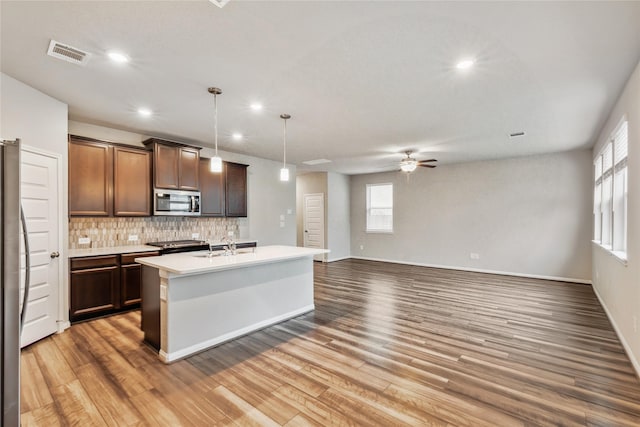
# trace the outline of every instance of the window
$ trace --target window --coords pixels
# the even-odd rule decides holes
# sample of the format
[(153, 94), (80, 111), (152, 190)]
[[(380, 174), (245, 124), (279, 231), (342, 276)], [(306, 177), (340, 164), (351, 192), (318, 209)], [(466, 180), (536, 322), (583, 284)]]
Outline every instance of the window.
[(627, 122), (623, 121), (613, 133), (610, 140), (596, 158), (594, 164), (594, 241), (614, 252), (624, 255), (626, 251), (627, 241), (627, 169), (628, 129)]
[(393, 185), (389, 183), (387, 184), (367, 184), (366, 191), (366, 232), (393, 232)]

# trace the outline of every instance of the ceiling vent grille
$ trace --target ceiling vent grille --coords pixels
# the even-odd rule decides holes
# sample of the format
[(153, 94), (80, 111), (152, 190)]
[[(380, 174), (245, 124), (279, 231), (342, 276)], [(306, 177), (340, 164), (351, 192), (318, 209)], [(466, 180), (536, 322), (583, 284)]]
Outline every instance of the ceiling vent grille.
[(214, 4), (220, 8), (222, 8), (231, 0), (209, 0), (210, 2)]
[(83, 51), (77, 48), (66, 45), (61, 43), (51, 39), (47, 54), (52, 57), (76, 64), (84, 66), (89, 61), (91, 54)]

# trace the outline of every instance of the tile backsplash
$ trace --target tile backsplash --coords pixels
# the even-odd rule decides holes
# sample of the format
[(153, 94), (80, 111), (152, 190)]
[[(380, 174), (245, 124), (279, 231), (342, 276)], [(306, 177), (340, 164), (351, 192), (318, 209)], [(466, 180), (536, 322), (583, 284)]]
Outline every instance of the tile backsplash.
[[(148, 242), (159, 241), (191, 239), (194, 233), (199, 233), (199, 239), (205, 240), (214, 238), (219, 240), (228, 235), (228, 231), (232, 231), (237, 239), (239, 235), (239, 227), (237, 218), (219, 218), (163, 217), (156, 216), (152, 217), (73, 217), (69, 219), (69, 249), (95, 248), (143, 244)], [(88, 244), (79, 244), (79, 238), (87, 237), (92, 241)], [(138, 241), (129, 241), (129, 235), (138, 235)]]

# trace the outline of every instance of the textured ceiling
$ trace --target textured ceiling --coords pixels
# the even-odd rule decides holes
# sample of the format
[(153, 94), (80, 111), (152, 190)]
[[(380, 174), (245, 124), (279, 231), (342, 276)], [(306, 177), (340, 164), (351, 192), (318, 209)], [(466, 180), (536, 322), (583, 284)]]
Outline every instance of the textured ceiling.
[[(441, 164), (589, 148), (640, 57), (640, 2), (329, 2), (325, 1), (255, 2), (232, 0), (222, 9), (203, 1), (85, 1), (1, 1), (1, 70), (5, 73), (68, 104), (70, 119), (206, 146), (213, 145), (213, 99), (206, 88), (218, 85), (224, 92), (219, 98), (220, 149), (277, 160), (282, 157), (282, 112), (293, 115), (288, 124), (288, 161), (306, 170), (327, 170), (351, 174), (395, 169), (405, 150), (414, 150), (418, 159), (436, 157)], [(45, 54), (51, 38), (94, 54), (85, 68), (54, 59)], [(126, 65), (113, 64), (104, 54), (110, 49), (123, 50), (132, 60)], [(477, 60), (473, 68), (461, 73), (454, 65), (467, 56)], [(155, 111), (151, 118), (142, 118), (135, 112), (142, 105)], [(323, 157), (333, 162), (311, 167), (301, 162)], [(264, 103), (264, 110), (257, 114), (248, 107), (254, 100)], [(509, 132), (526, 131), (526, 136), (510, 141)], [(233, 131), (246, 135), (242, 142), (232, 141)]]

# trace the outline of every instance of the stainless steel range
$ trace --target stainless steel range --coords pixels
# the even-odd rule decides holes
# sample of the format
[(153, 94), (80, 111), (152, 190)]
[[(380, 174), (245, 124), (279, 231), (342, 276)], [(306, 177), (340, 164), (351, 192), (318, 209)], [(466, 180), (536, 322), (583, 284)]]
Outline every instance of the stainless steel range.
[(146, 244), (148, 245), (155, 246), (160, 248), (160, 254), (166, 254), (195, 251), (205, 250), (209, 250), (209, 245), (206, 241), (198, 240), (178, 240), (174, 241), (170, 241), (150, 242)]

